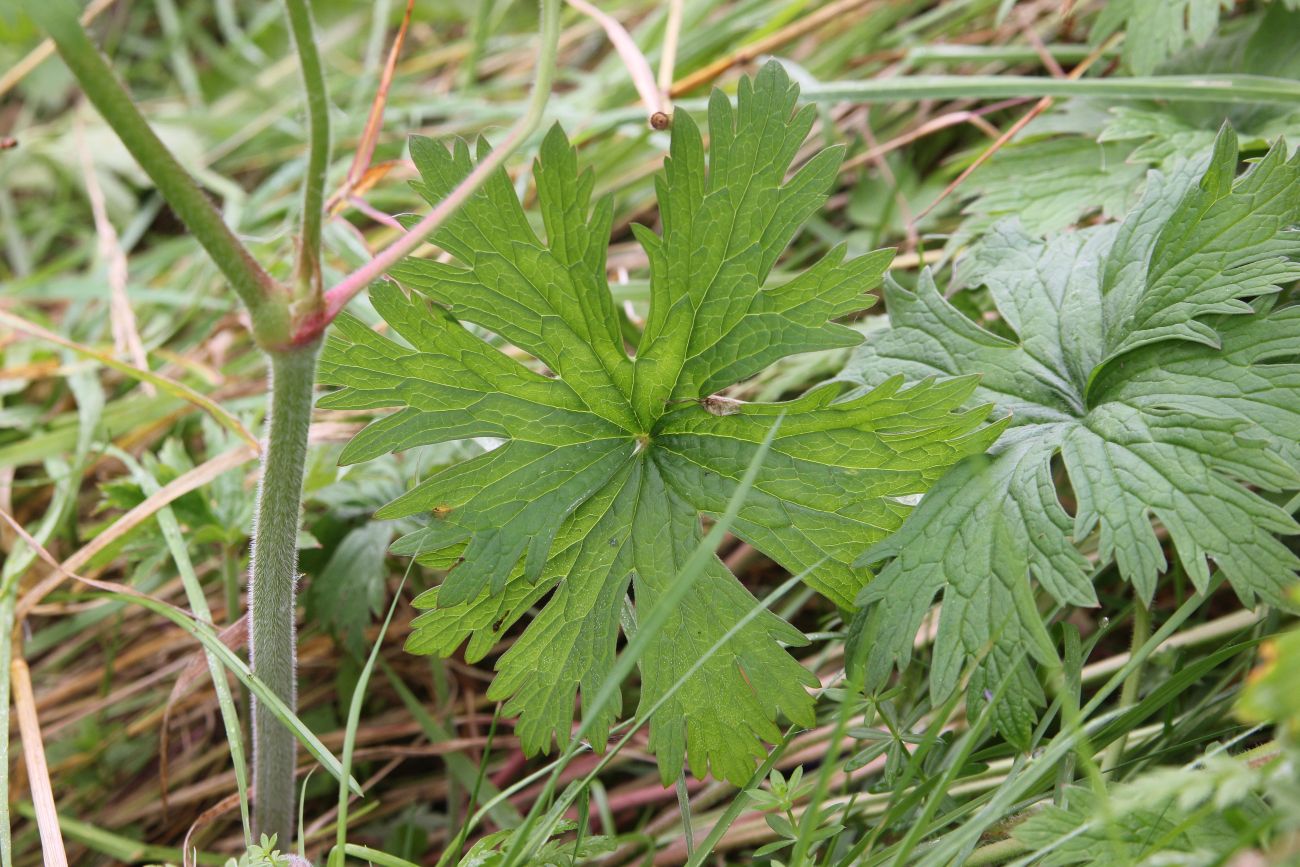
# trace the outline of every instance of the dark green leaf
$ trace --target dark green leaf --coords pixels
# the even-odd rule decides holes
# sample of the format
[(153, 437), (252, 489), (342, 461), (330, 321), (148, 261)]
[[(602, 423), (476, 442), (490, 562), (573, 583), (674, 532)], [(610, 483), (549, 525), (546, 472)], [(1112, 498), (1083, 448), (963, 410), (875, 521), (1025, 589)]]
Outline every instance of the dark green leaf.
[[(852, 559), (902, 524), (906, 498), (924, 491), (954, 461), (985, 448), (997, 433), (981, 426), (988, 409), (958, 411), (976, 385), (972, 378), (928, 381), (904, 388), (901, 376), (851, 398), (835, 385), (783, 404), (743, 403), (715, 394), (789, 355), (850, 346), (862, 337), (834, 320), (862, 309), (891, 258), (887, 251), (850, 259), (840, 247), (785, 283), (766, 285), (773, 267), (805, 220), (819, 209), (836, 177), (840, 151), (823, 151), (786, 178), (815, 117), (811, 107), (796, 111), (797, 90), (778, 64), (769, 64), (754, 81), (742, 79), (736, 108), (719, 92), (710, 101), (708, 166), (701, 134), (685, 111), (675, 117), (670, 155), (658, 187), (664, 233), (636, 229), (650, 259), (652, 304), (635, 360), (627, 354), (603, 270), (611, 206), (591, 202), (592, 174), (578, 171), (576, 153), (557, 127), (545, 138), (534, 174), (546, 241), (535, 234), (505, 173), (499, 171), (432, 240), (457, 261), (407, 260), (394, 274), (429, 300), (382, 286), (372, 299), (398, 339), (380, 336), (354, 320), (342, 319), (322, 362), (322, 379), (344, 387), (321, 402), (340, 409), (395, 408), (356, 436), (342, 458), (351, 462), (414, 446), (472, 437), (504, 442), (486, 453), (441, 471), (379, 511), (379, 518), (430, 515), (428, 526), (399, 540), (394, 549), (449, 571), (443, 585), (421, 596), (410, 651), (448, 655), (467, 640), (466, 659), (477, 661), (532, 607), (542, 608), (501, 660), (488, 695), (520, 718), (516, 730), (528, 754), (570, 738), (575, 701), (590, 702), (613, 663), (620, 629), (666, 594), (703, 535), (701, 520), (720, 515), (778, 417), (785, 419), (731, 530), (845, 608), (872, 576)], [(811, 726), (814, 677), (783, 648), (806, 643), (803, 634), (767, 611), (708, 653), (758, 603), (716, 557), (641, 659), (641, 707), (649, 708), (668, 696), (651, 721), (650, 738), (666, 785), (683, 767), (743, 783), (783, 718)], [(472, 169), (469, 149), (416, 140), (411, 147), (425, 196), (436, 202)], [(466, 323), (491, 331), (532, 358), (517, 361), (471, 332)], [(611, 701), (590, 730), (599, 750), (621, 708)], [(670, 696), (676, 682), (702, 658), (705, 662)]]

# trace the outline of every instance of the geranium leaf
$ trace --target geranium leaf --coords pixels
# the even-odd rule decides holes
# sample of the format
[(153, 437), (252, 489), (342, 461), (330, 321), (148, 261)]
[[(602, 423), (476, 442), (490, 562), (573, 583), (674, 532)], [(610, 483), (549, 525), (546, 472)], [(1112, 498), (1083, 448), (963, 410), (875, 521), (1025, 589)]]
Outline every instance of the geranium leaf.
[[(340, 386), (321, 405), (349, 409), (394, 408), (359, 434), (343, 455), (349, 462), (423, 444), (470, 437), (501, 439), (500, 447), (434, 475), (380, 511), (379, 518), (429, 514), (429, 525), (397, 542), (394, 550), (449, 571), (442, 585), (424, 594), (408, 650), (447, 655), (467, 641), (466, 658), (479, 660), (535, 605), (541, 609), (501, 659), (489, 695), (519, 717), (516, 730), (530, 755), (571, 736), (575, 703), (591, 701), (613, 663), (620, 632), (664, 595), (703, 536), (702, 521), (720, 516), (778, 417), (784, 418), (731, 530), (844, 608), (872, 576), (852, 560), (903, 523), (906, 498), (921, 493), (955, 461), (988, 447), (998, 432), (983, 424), (988, 408), (961, 409), (977, 384), (972, 376), (904, 386), (900, 377), (851, 398), (836, 384), (781, 404), (743, 403), (715, 394), (791, 354), (854, 345), (860, 334), (834, 321), (866, 306), (892, 255), (884, 250), (851, 259), (841, 247), (781, 285), (766, 285), (770, 271), (803, 223), (821, 206), (837, 176), (839, 149), (824, 151), (789, 173), (814, 119), (810, 109), (796, 110), (797, 90), (778, 64), (768, 64), (753, 81), (742, 79), (737, 106), (717, 92), (710, 103), (708, 166), (701, 133), (685, 111), (674, 117), (671, 152), (658, 187), (663, 233), (636, 228), (650, 261), (652, 302), (635, 360), (625, 348), (603, 270), (611, 207), (591, 200), (593, 180), (558, 127), (545, 138), (534, 173), (545, 241), (536, 236), (505, 173), (499, 171), (432, 240), (456, 261), (407, 260), (393, 274), (420, 294), (409, 297), (392, 284), (376, 289), (372, 300), (397, 337), (382, 337), (354, 320), (341, 320), (322, 361), (322, 380)], [(766, 611), (707, 654), (758, 602), (715, 557), (640, 659), (642, 708), (665, 699), (651, 721), (650, 740), (668, 784), (683, 767), (743, 783), (784, 719), (811, 726), (813, 676), (784, 649), (805, 643), (802, 633)], [(468, 148), (413, 142), (420, 191), (435, 202), (473, 167)], [(589, 729), (599, 749), (621, 708), (608, 702)], [(465, 324), (484, 328), (517, 349), (510, 357)], [(705, 662), (670, 696), (675, 683), (702, 658)]]
[[(1114, 562), (1148, 605), (1167, 563), (1154, 523), (1162, 524), (1185, 571), (1198, 591), (1206, 589), (1214, 562), (1249, 607), (1258, 599), (1285, 606), (1300, 560), (1277, 536), (1300, 532), (1300, 525), (1260, 492), (1300, 489), (1300, 366), (1293, 361), (1300, 334), (1300, 307), (1273, 308), (1278, 287), (1300, 279), (1300, 161), (1280, 143), (1238, 179), (1236, 137), (1225, 129), (1209, 157), (1152, 179), (1142, 203), (1122, 222), (1043, 239), (1032, 238), (1013, 223), (1000, 225), (963, 265), (967, 284), (986, 286), (1014, 340), (991, 334), (953, 307), (926, 273), (913, 292), (891, 282), (885, 289), (892, 325), (858, 350), (844, 377), (873, 387), (900, 371), (914, 378), (982, 372), (975, 396), (1010, 415), (1010, 425), (987, 456), (965, 459), (933, 487), (899, 533), (868, 550), (862, 563), (890, 562), (858, 599), (875, 610), (858, 622), (874, 643), (866, 662), (868, 682), (879, 686), (893, 668), (907, 665), (917, 629), (936, 595), (943, 599), (930, 679), (936, 698), (948, 695), (972, 660), (982, 660), (969, 684), (972, 709), (1008, 675), (1007, 706), (995, 717), (1006, 736), (1026, 745), (1041, 692), (1025, 665), (1026, 654), (1050, 663), (1056, 658), (1032, 595), (1031, 576), (1061, 605), (1096, 605), (1087, 562), (1073, 545), (1096, 531), (1101, 566)], [(1073, 518), (1059, 501), (1052, 462), (1059, 457), (1074, 494)]]

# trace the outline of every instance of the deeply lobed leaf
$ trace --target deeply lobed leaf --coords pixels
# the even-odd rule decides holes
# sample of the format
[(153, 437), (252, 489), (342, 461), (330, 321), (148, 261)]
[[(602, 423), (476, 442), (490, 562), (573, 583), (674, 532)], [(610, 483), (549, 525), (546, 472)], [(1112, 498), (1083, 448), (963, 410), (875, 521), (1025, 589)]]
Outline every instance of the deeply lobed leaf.
[[(1144, 200), (1123, 222), (1039, 240), (1012, 224), (1002, 224), (965, 264), (970, 283), (986, 285), (1015, 341), (992, 334), (958, 312), (925, 274), (914, 292), (888, 282), (885, 294), (893, 327), (859, 350), (846, 377), (871, 385), (899, 369), (916, 378), (982, 371), (976, 396), (1010, 415), (1010, 427), (987, 456), (966, 459), (935, 485), (898, 534), (869, 550), (863, 563), (893, 558), (858, 600), (873, 610), (858, 617), (859, 643), (872, 647), (865, 670), (874, 685), (908, 662), (916, 632), (936, 594), (943, 600), (930, 680), (936, 698), (949, 694), (972, 666), (969, 701), (977, 709), (1006, 682), (994, 717), (1003, 733), (1026, 745), (1043, 694), (1025, 666), (1026, 655), (1056, 662), (1029, 580), (1031, 576), (1061, 605), (1095, 605), (1090, 565), (1071, 544), (1097, 532), (1100, 566), (1113, 562), (1148, 604), (1166, 564), (1153, 519), (1166, 529), (1184, 571), (1204, 591), (1214, 561), (1249, 607), (1257, 599), (1283, 606), (1300, 561), (1276, 536), (1300, 532), (1300, 525), (1260, 492), (1300, 489), (1300, 364), (1295, 363), (1300, 307), (1272, 308), (1278, 287), (1300, 279), (1300, 156), (1288, 160), (1281, 142), (1238, 180), (1236, 138), (1225, 129), (1210, 157), (1166, 177), (1153, 176)], [(1072, 519), (1058, 500), (1051, 462), (1059, 456), (1077, 501)]]
[[(504, 171), (496, 173), (432, 239), (456, 261), (407, 260), (393, 274), (424, 298), (384, 285), (372, 297), (395, 336), (381, 336), (354, 320), (342, 320), (322, 359), (322, 380), (342, 387), (321, 405), (349, 409), (394, 409), (360, 432), (343, 455), (350, 462), (422, 444), (472, 437), (503, 441), (498, 448), (438, 473), (381, 510), (379, 517), (432, 515), (427, 527), (400, 540), (393, 549), (449, 571), (442, 585), (421, 595), (410, 651), (448, 655), (467, 642), (466, 658), (483, 659), (507, 630), (537, 605), (541, 610), (499, 661), (489, 695), (519, 717), (517, 732), (529, 754), (568, 740), (579, 699), (599, 749), (621, 708), (589, 706), (613, 663), (619, 634), (665, 595), (703, 536), (701, 520), (721, 515), (778, 416), (784, 421), (731, 530), (841, 606), (849, 607), (872, 573), (852, 560), (903, 523), (906, 498), (921, 493), (956, 460), (987, 448), (997, 431), (982, 425), (988, 408), (962, 410), (976, 384), (970, 376), (905, 386), (899, 377), (857, 396), (830, 385), (783, 404), (742, 404), (714, 394), (788, 355), (855, 344), (858, 333), (833, 321), (863, 308), (892, 257), (886, 250), (849, 260), (840, 247), (785, 284), (766, 285), (772, 268), (803, 222), (820, 207), (836, 177), (840, 150), (823, 151), (786, 178), (813, 121), (812, 109), (795, 110), (797, 91), (778, 64), (768, 64), (754, 81), (742, 80), (736, 107), (716, 92), (709, 106), (709, 161), (698, 128), (684, 111), (675, 116), (671, 152), (658, 188), (664, 232), (635, 229), (650, 261), (652, 301), (635, 360), (627, 352), (605, 278), (604, 260), (611, 213), (609, 201), (592, 202), (592, 173), (578, 173), (576, 153), (557, 127), (545, 138), (534, 172), (545, 240), (536, 235)], [(728, 635), (759, 603), (715, 557), (641, 660), (640, 710), (662, 704), (651, 721), (650, 740), (667, 783), (683, 768), (743, 782), (782, 718), (811, 725), (813, 676), (784, 650), (806, 642), (801, 632), (765, 610)], [(442, 147), (418, 138), (411, 145), (423, 195), (436, 202), (473, 168), (468, 146)], [(465, 325), (482, 327), (530, 357), (508, 356)]]

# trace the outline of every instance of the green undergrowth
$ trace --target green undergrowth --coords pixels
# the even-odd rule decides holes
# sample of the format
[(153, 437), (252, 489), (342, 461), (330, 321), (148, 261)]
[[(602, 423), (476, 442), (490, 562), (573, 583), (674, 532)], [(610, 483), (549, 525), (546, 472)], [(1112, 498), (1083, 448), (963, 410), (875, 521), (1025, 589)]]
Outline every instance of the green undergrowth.
[[(326, 334), (301, 504), (298, 709), (274, 708), (301, 744), (294, 840), (253, 838), (237, 796), (252, 695), (267, 701), (240, 634), (265, 370), (227, 285), (55, 59), (37, 65), (2, 96), (0, 168), (1, 305), (0, 450), (0, 507), (59, 561), (74, 556), (163, 488), (202, 479), (74, 570), (104, 586), (65, 580), (29, 611), (21, 599), (54, 572), (5, 524), (0, 610), (31, 673), (61, 836), (71, 864), (186, 863), (222, 865), (813, 864), (1291, 864), (1300, 854), (1295, 804), (1297, 491), (1300, 487), (1300, 160), (1296, 86), (1300, 12), (1287, 0), (1030, 4), (985, 0), (865, 4), (786, 42), (817, 3), (685, 2), (673, 78), (681, 80), (768, 38), (763, 50), (676, 97), (670, 129), (651, 129), (625, 65), (598, 24), (569, 8), (544, 124), (427, 243), (353, 301)], [(292, 280), (310, 135), (297, 65), (279, 4), (111, 4), (89, 28), (160, 135), (275, 280)], [(539, 24), (532, 3), (416, 3), (367, 181), (326, 210), (322, 282), (333, 286), (450, 193), (526, 110)], [(405, 4), (314, 1), (334, 141), (325, 198), (345, 179)], [(49, 830), (16, 723), (8, 740), (4, 866), (43, 864)], [(672, 4), (603, 3), (658, 70)], [(0, 9), (0, 71), (15, 65), (41, 37), (27, 18)], [(946, 197), (943, 190), (1051, 87), (1055, 102)], [(108, 301), (120, 281), (133, 319)]]

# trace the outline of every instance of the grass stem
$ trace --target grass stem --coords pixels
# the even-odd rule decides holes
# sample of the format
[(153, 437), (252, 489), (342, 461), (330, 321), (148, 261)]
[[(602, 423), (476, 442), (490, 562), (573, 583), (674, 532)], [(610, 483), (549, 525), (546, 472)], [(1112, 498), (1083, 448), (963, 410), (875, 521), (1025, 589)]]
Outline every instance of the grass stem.
[[(1146, 604), (1140, 599), (1134, 602), (1134, 618), (1131, 645), (1133, 654), (1149, 640), (1151, 620), (1150, 611)], [(1143, 666), (1140, 662), (1124, 680), (1119, 699), (1119, 708), (1128, 708), (1136, 703), (1140, 690), (1143, 671)], [(1103, 759), (1102, 772), (1109, 772), (1119, 765), (1122, 760), (1127, 738), (1121, 737), (1111, 744)]]

